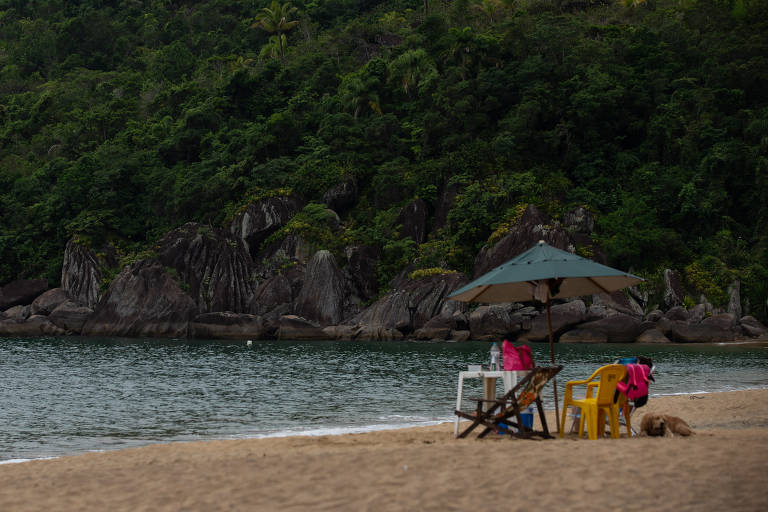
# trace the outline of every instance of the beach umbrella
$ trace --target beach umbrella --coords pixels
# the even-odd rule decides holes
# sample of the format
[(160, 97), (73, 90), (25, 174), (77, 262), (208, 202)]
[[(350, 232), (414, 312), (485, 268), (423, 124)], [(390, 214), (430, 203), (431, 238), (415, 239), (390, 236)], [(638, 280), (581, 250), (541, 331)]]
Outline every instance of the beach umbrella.
[[(555, 363), (550, 306), (551, 299), (591, 295), (601, 293), (609, 293), (642, 282), (641, 278), (548, 245), (542, 240), (533, 247), (487, 273), (451, 294), (449, 299), (466, 302), (494, 303), (523, 302), (535, 300), (545, 303), (551, 363)], [(556, 382), (553, 378), (556, 415), (559, 419), (559, 411)]]

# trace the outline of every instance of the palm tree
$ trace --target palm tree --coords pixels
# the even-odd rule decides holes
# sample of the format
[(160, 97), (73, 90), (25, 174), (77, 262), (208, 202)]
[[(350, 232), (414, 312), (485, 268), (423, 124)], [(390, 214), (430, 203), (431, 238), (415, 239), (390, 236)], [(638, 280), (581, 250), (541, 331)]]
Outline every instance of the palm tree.
[(286, 36), (282, 33), (280, 36), (274, 35), (269, 37), (269, 42), (263, 46), (259, 54), (259, 59), (263, 60), (268, 59), (276, 59), (281, 58), (281, 51), (283, 47), (287, 46)]
[(272, 34), (276, 34), (279, 45), (279, 53), (282, 61), (285, 57), (285, 38), (284, 34), (297, 25), (298, 21), (288, 21), (289, 16), (295, 12), (296, 8), (291, 6), (290, 2), (281, 5), (277, 0), (273, 0), (270, 7), (262, 8), (261, 12), (257, 15), (253, 27), (258, 27)]
[(349, 108), (353, 111), (353, 115), (355, 122), (362, 111), (364, 111), (366, 106), (381, 116), (382, 113), (379, 102), (379, 97), (375, 90), (376, 81), (370, 77), (366, 78), (362, 77), (360, 73), (353, 73), (343, 77), (339, 87), (339, 92), (340, 100)]
[(410, 96), (414, 89), (421, 89), (437, 77), (437, 71), (434, 65), (427, 55), (426, 51), (422, 49), (416, 50), (409, 50), (405, 52), (390, 63), (389, 68), (390, 80), (399, 82), (406, 94)]

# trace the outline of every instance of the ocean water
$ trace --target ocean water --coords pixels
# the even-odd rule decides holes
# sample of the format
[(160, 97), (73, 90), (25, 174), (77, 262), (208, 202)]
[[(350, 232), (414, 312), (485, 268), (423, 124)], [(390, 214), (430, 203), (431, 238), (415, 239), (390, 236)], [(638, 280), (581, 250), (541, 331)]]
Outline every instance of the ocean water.
[[(489, 343), (340, 342), (254, 341), (250, 347), (244, 342), (60, 337), (0, 338), (0, 461), (8, 462), (130, 447), (162, 442), (356, 432), (453, 421), (458, 372), (471, 364), (488, 363)], [(651, 356), (656, 366), (656, 382), (651, 385), (651, 395), (768, 388), (768, 347), (747, 345), (675, 345), (653, 346), (602, 344), (598, 345), (556, 345), (556, 360), (565, 367), (558, 377), (561, 390), (567, 380), (588, 377), (593, 370), (620, 357), (639, 355)], [(550, 361), (547, 344), (532, 344), (535, 362), (543, 365)], [(480, 379), (465, 381), (464, 397), (482, 394)], [(549, 385), (544, 398), (546, 408), (554, 408)]]

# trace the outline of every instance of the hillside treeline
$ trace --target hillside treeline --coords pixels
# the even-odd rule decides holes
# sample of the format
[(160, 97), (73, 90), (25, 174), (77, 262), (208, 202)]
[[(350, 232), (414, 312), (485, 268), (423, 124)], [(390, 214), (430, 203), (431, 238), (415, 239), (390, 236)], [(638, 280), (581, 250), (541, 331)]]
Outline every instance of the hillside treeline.
[[(99, 248), (110, 241), (123, 259), (150, 249), (161, 235), (189, 220), (224, 226), (245, 204), (270, 195), (293, 194), (308, 207), (275, 237), (296, 232), (317, 247), (337, 251), (354, 242), (380, 249), (379, 277), (384, 285), (403, 267), (470, 271), (479, 248), (498, 239), (529, 203), (558, 218), (577, 205), (593, 211), (597, 219), (593, 236), (612, 264), (657, 279), (664, 267), (680, 269), (690, 290), (705, 293), (714, 304), (726, 302), (726, 285), (738, 278), (755, 314), (765, 317), (768, 277), (768, 3), (758, 0), (657, 0), (618, 2), (547, 0), (297, 0), (291, 4), (253, 0), (174, 1), (170, 0), (0, 0), (0, 285), (17, 278), (42, 277), (58, 282), (64, 245), (71, 236)], [(398, 212), (417, 197), (430, 208), (430, 234), (420, 241), (399, 236)], [(341, 182), (355, 183), (356, 203), (341, 215), (341, 229), (326, 221), (322, 194)]]

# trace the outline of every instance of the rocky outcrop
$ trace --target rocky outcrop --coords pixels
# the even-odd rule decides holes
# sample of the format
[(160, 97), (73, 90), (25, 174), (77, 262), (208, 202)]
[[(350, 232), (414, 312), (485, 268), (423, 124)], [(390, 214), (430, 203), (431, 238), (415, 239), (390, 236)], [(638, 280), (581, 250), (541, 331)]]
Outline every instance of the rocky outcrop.
[(294, 310), (296, 314), (310, 321), (315, 322), (322, 326), (339, 324), (343, 318), (344, 302), (347, 296), (344, 277), (333, 256), (329, 251), (323, 250), (317, 252), (307, 265), (304, 284), (295, 302)]
[(679, 321), (686, 322), (689, 320), (690, 316), (687, 310), (681, 306), (674, 306), (666, 312), (665, 316), (668, 320), (675, 321)]
[(426, 240), (427, 230), (427, 224), (429, 216), (429, 208), (426, 202), (421, 199), (416, 199), (402, 208), (396, 221), (396, 224), (401, 226), (399, 230), (400, 238), (410, 238), (418, 244), (422, 243)]
[(611, 343), (633, 343), (641, 333), (641, 321), (637, 318), (629, 315), (621, 314), (617, 314), (603, 319), (579, 325), (577, 333), (569, 333), (569, 337), (573, 337), (577, 334), (584, 336), (605, 336), (605, 341)]
[(23, 321), (27, 319), (31, 314), (31, 306), (29, 305), (23, 306), (19, 305), (10, 308), (6, 310), (3, 314), (3, 318), (9, 318), (13, 319), (17, 321)]
[(69, 333), (80, 334), (87, 319), (93, 314), (93, 310), (86, 306), (82, 306), (71, 300), (67, 300), (58, 306), (48, 315), (48, 319), (54, 324)]
[(492, 340), (502, 338), (513, 338), (523, 330), (524, 316), (514, 314), (516, 308), (510, 304), (494, 304), (486, 306), (479, 306), (469, 315), (469, 329), (473, 339), (485, 339)]
[(561, 335), (559, 339), (559, 343), (578, 343), (582, 344), (597, 343), (607, 343), (609, 340), (607, 334), (600, 330), (576, 328)]
[(745, 316), (740, 319), (740, 325), (745, 335), (752, 337), (757, 337), (764, 336), (768, 334), (768, 330), (765, 325), (764, 325), (755, 318), (751, 316)]
[(93, 249), (83, 246), (74, 239), (70, 239), (66, 245), (62, 267), (61, 288), (67, 292), (72, 299), (90, 308), (95, 307), (101, 296), (101, 283), (104, 273), (104, 268)]
[(66, 334), (66, 331), (52, 323), (46, 316), (40, 315), (33, 315), (25, 320), (19, 320), (8, 318), (0, 321), (0, 336), (36, 336), (49, 335), (54, 336)]
[(70, 299), (69, 294), (61, 288), (55, 288), (45, 292), (36, 298), (32, 303), (30, 307), (30, 315), (48, 315), (61, 304)]
[[(550, 313), (553, 336), (557, 340), (560, 335), (586, 320), (586, 305), (582, 300), (578, 299), (566, 303), (553, 305), (550, 309)], [(541, 342), (548, 341), (549, 337), (549, 331), (547, 323), (547, 316), (545, 313), (535, 317), (530, 331), (522, 335), (519, 339), (534, 342)]]
[(603, 293), (593, 296), (593, 305), (603, 305), (609, 309), (617, 312), (634, 316), (639, 318), (643, 316), (643, 309), (633, 297), (621, 290), (609, 294)]
[(279, 326), (277, 335), (278, 339), (293, 340), (321, 340), (330, 339), (328, 334), (318, 325), (296, 315), (285, 315), (279, 318)]
[(323, 196), (323, 203), (331, 209), (340, 214), (344, 213), (353, 207), (357, 200), (358, 189), (354, 180), (350, 179), (337, 184), (326, 191)]
[(264, 315), (271, 311), (277, 307), (285, 305), (289, 305), (293, 302), (294, 296), (290, 281), (284, 274), (278, 274), (259, 285), (255, 292), (249, 305), (249, 310), (251, 314), (258, 315)]
[(653, 328), (645, 331), (638, 336), (636, 340), (637, 343), (647, 344), (664, 343), (670, 343), (670, 341), (659, 329)]
[(215, 312), (213, 313), (207, 313), (196, 316), (190, 325), (190, 335), (195, 338), (204, 339), (259, 339), (264, 337), (265, 331), (263, 319), (259, 316), (247, 314), (239, 314), (231, 312)]
[(48, 290), (48, 284), (46, 279), (31, 279), (29, 280), (16, 280), (0, 288), (0, 310), (5, 310), (11, 307), (19, 305), (29, 305), (42, 293)]
[(669, 309), (683, 304), (684, 295), (679, 274), (675, 270), (666, 269), (664, 272), (664, 283), (665, 287), (663, 299), (666, 309)]
[(82, 333), (88, 335), (177, 337), (186, 337), (190, 320), (197, 314), (196, 303), (180, 287), (176, 280), (168, 274), (160, 262), (151, 260), (142, 260), (124, 269), (115, 279), (99, 303), (95, 312), (85, 323)]
[(247, 206), (244, 211), (235, 217), (230, 228), (232, 235), (244, 241), (251, 257), (255, 260), (260, 249), (260, 244), (273, 233), (286, 224), (303, 206), (299, 199), (292, 197), (283, 196), (262, 199)]
[(518, 222), (511, 228), (508, 234), (492, 247), (481, 249), (475, 260), (474, 271), (475, 279), (535, 245), (540, 240), (545, 240), (549, 245), (564, 250), (569, 248), (570, 241), (568, 233), (564, 228), (550, 220), (533, 205), (529, 205)]
[(255, 288), (251, 278), (251, 258), (240, 240), (233, 239), (221, 231), (196, 223), (188, 223), (170, 232), (158, 243), (158, 258), (162, 264), (175, 270), (182, 286), (188, 286), (188, 292), (195, 300), (199, 312), (230, 311), (240, 313), (247, 312)]
[(664, 323), (660, 322), (659, 327), (662, 331), (671, 341), (681, 343), (708, 343), (733, 341), (735, 337), (733, 330), (727, 330), (715, 329), (706, 325), (698, 324), (691, 324), (678, 321)]
[(729, 285), (728, 290), (729, 301), (727, 307), (727, 313), (731, 314), (736, 318), (742, 318), (742, 308), (740, 294), (740, 280), (736, 280)]
[(375, 297), (378, 292), (379, 286), (377, 276), (377, 271), (379, 256), (378, 250), (362, 245), (346, 247), (345, 252), (347, 263), (345, 270), (346, 279), (354, 296), (361, 302), (367, 301)]
[(398, 329), (401, 333), (408, 334), (424, 326), (427, 321), (440, 314), (448, 295), (466, 283), (466, 279), (461, 273), (436, 275), (410, 281), (386, 295), (353, 319), (352, 323), (374, 330), (381, 329)]

